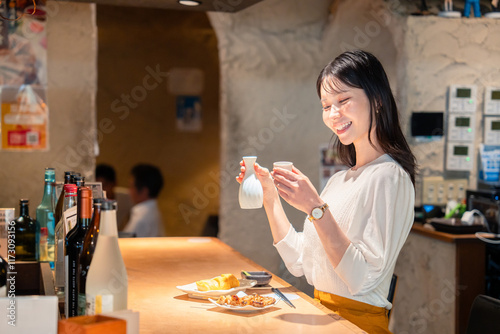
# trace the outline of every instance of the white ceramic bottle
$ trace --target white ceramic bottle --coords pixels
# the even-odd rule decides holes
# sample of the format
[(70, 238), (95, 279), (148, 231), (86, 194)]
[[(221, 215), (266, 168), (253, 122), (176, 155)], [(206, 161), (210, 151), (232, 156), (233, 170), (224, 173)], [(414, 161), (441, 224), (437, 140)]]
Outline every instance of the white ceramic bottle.
[(106, 200), (101, 204), (101, 218), (100, 231), (95, 250), (87, 276), (86, 289), (86, 301), (87, 307), (86, 314), (91, 315), (127, 309), (127, 298), (128, 282), (127, 273), (118, 243), (118, 237), (116, 215), (116, 201)]
[(257, 158), (256, 156), (247, 156), (243, 158), (246, 169), (245, 175), (240, 185), (239, 192), (239, 201), (241, 209), (252, 209), (261, 208), (263, 204), (263, 190), (262, 186), (255, 173), (254, 164)]

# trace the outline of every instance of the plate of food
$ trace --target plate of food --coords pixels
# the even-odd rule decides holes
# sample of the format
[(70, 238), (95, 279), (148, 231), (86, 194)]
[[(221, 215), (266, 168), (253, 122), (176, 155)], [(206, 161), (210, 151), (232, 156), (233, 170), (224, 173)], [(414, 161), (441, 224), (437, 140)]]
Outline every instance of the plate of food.
[(240, 312), (255, 312), (267, 309), (275, 306), (281, 299), (274, 294), (266, 295), (260, 295), (255, 293), (248, 295), (243, 292), (238, 293), (233, 295), (229, 295), (221, 296), (216, 299), (208, 298), (208, 300), (219, 307), (233, 311)]
[(256, 285), (258, 281), (243, 279), (237, 279), (233, 274), (224, 274), (211, 279), (207, 279), (176, 287), (180, 290), (188, 294), (189, 297), (201, 299), (216, 298), (225, 295), (235, 294), (240, 291), (243, 291)]

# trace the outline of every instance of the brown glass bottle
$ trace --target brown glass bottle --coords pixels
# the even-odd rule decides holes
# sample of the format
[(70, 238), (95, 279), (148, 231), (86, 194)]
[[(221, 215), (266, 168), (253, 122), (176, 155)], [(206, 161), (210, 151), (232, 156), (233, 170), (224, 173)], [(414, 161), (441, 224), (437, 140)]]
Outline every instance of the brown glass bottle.
[(92, 190), (88, 187), (82, 187), (78, 189), (77, 199), (77, 222), (75, 226), (66, 237), (66, 258), (68, 276), (67, 277), (65, 290), (66, 298), (65, 312), (67, 317), (77, 316), (78, 312), (79, 270), (79, 262), (84, 240), (92, 219)]
[(83, 245), (79, 263), (79, 284), (78, 307), (78, 315), (85, 315), (86, 309), (86, 293), (85, 295), (86, 280), (88, 272), (93, 256), (99, 233), (100, 224), (101, 208), (102, 199), (94, 199), (94, 203), (92, 219), (91, 223), (83, 241)]
[(37, 261), (38, 257), (36, 243), (36, 221), (29, 216), (29, 199), (20, 199), (20, 215), (14, 220), (16, 241), (15, 246), (15, 261)]

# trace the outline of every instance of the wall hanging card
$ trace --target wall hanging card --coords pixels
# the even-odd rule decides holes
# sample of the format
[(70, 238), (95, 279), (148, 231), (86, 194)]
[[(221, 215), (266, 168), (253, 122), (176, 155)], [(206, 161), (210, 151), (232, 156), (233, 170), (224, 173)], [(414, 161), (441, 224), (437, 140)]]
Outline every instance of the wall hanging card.
[(1, 132), (2, 150), (48, 150), (48, 108), (44, 97), (45, 95), (43, 90), (29, 85), (23, 85), (19, 87), (0, 86), (1, 112)]

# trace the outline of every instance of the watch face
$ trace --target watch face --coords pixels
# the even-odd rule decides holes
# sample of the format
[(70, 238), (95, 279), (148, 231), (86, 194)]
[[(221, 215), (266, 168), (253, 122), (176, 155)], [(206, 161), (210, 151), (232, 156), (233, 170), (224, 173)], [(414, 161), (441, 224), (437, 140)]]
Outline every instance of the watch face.
[(317, 219), (321, 218), (323, 215), (323, 211), (319, 208), (314, 208), (312, 211), (312, 216)]

